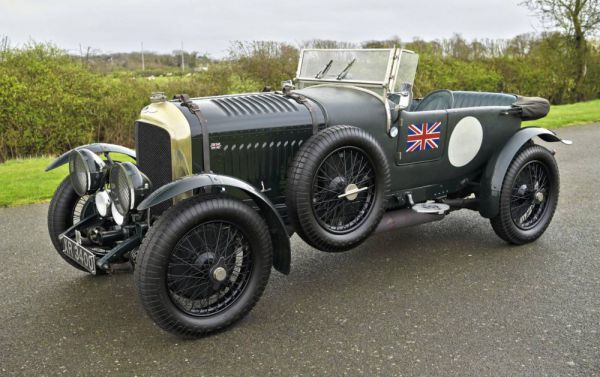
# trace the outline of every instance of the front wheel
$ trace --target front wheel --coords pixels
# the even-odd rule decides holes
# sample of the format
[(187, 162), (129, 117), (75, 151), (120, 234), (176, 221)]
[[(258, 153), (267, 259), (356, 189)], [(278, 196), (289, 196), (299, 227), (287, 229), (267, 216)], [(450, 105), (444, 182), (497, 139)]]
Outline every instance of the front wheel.
[(134, 275), (137, 289), (143, 306), (148, 314), (161, 328), (181, 336), (199, 336), (225, 328), (244, 317), (256, 303), (262, 294), (269, 278), (272, 262), (272, 246), (267, 225), (260, 215), (247, 205), (237, 200), (226, 198), (209, 199), (191, 198), (168, 209), (151, 228), (140, 247)]
[(331, 252), (339, 252), (351, 249), (362, 243), (376, 228), (383, 215), (390, 185), (390, 175), (386, 157), (377, 141), (367, 132), (359, 128), (341, 125), (328, 128), (314, 135), (305, 142), (290, 166), (286, 191), (286, 202), (290, 221), (301, 238), (310, 245), (320, 250)]
[(71, 179), (68, 175), (61, 183), (55, 192), (49, 206), (47, 222), (49, 235), (53, 245), (60, 256), (68, 263), (72, 266), (82, 271), (88, 271), (63, 253), (63, 248), (59, 236), (74, 224), (87, 217), (95, 214), (95, 207), (92, 199), (89, 195), (79, 196), (75, 191), (71, 183)]
[(545, 148), (537, 145), (532, 145), (521, 150), (514, 159), (509, 167), (504, 179), (500, 197), (500, 210), (498, 215), (491, 219), (491, 225), (498, 236), (507, 242), (519, 245), (534, 241), (542, 235), (550, 223), (556, 210), (559, 194), (559, 174), (557, 165), (552, 153)]

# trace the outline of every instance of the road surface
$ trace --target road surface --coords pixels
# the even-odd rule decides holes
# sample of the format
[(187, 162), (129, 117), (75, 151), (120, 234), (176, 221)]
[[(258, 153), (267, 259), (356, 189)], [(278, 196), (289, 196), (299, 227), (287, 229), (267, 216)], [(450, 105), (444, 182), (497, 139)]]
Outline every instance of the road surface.
[(559, 130), (560, 135), (573, 140), (575, 145), (547, 144), (557, 151), (562, 183), (558, 212), (545, 235), (533, 244), (512, 248), (495, 236), (488, 221), (467, 210), (453, 213), (444, 221), (377, 235), (355, 250), (337, 255), (318, 252), (294, 237), (292, 271), (288, 278), (274, 271), (263, 298), (246, 319), (227, 331), (196, 341), (183, 341), (158, 329), (145, 315), (138, 302), (131, 272), (95, 278), (71, 268), (54, 252), (46, 232), (46, 204), (0, 210), (0, 370), (0, 375), (228, 375), (255, 376), (276, 375), (512, 376), (516, 375), (581, 376), (600, 375), (600, 163), (600, 124)]

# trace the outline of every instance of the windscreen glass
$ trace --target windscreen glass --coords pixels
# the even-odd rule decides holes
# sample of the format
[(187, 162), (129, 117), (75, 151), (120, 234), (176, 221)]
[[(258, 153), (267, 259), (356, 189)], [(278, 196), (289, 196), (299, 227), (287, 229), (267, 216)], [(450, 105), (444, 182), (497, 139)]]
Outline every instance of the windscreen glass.
[(400, 61), (396, 78), (394, 92), (401, 92), (406, 90), (410, 91), (413, 85), (415, 78), (418, 64), (419, 56), (414, 53), (409, 51), (403, 50), (400, 56)]
[(362, 50), (304, 50), (299, 73), (299, 78), (309, 80), (321, 80), (351, 82), (368, 82), (376, 84), (383, 84), (388, 81), (387, 72), (393, 56), (393, 49), (382, 49), (372, 50), (364, 49)]

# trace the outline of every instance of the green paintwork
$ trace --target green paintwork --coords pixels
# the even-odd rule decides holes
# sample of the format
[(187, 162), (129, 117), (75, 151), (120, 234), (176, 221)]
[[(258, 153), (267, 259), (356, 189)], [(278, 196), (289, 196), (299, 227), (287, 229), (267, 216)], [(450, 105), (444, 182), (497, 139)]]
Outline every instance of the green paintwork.
[(562, 140), (556, 136), (553, 132), (542, 128), (534, 127), (526, 127), (515, 133), (502, 148), (498, 149), (493, 156), (489, 159), (481, 180), (481, 188), (479, 193), (482, 203), (479, 210), (482, 216), (490, 218), (496, 216), (499, 211), (499, 200), (504, 177), (514, 157), (521, 147), (536, 136), (547, 142), (558, 142)]
[[(385, 103), (380, 96), (362, 89), (346, 85), (320, 85), (294, 91), (314, 102), (321, 109), (318, 120), (320, 128), (344, 124), (362, 128), (374, 136), (386, 154), (391, 170), (391, 185), (392, 197), (388, 204), (389, 209), (405, 206), (407, 194), (411, 194), (415, 202), (419, 202), (479, 191), (478, 184), (489, 161), (521, 127), (521, 118), (506, 112), (511, 108), (507, 105), (514, 96), (492, 93), (448, 92), (454, 96), (452, 109), (438, 104), (422, 106), (422, 111), (395, 111), (393, 102), (389, 102), (391, 126), (400, 129), (396, 137), (389, 137), (387, 126), (388, 117)], [(312, 134), (312, 123), (309, 110), (302, 104), (279, 93), (258, 93), (220, 97), (194, 99), (207, 122), (210, 135), (212, 173), (235, 177), (263, 191), (285, 218), (285, 183), (289, 164), (300, 147)], [(466, 166), (454, 167), (448, 160), (448, 142), (457, 123), (465, 117), (474, 117), (482, 124), (483, 142), (476, 156)], [(405, 153), (408, 124), (442, 122), (440, 147), (433, 150)], [(187, 113), (188, 109), (181, 107), (190, 123), (192, 138), (193, 173), (202, 173), (202, 132), (196, 118)]]
[(253, 202), (259, 207), (269, 227), (273, 244), (273, 264), (276, 269), (282, 273), (286, 274), (290, 273), (291, 251), (290, 241), (284, 224), (276, 209), (263, 193), (258, 190), (253, 186), (237, 178), (222, 175), (208, 174), (194, 175), (188, 176), (160, 187), (151, 194), (138, 205), (137, 209), (143, 211), (172, 198), (187, 192), (199, 189), (207, 190), (213, 187), (220, 187), (241, 190), (247, 195), (252, 198)]
[(47, 166), (45, 170), (46, 172), (68, 163), (69, 157), (72, 151), (82, 149), (87, 149), (95, 153), (117, 153), (126, 155), (134, 159), (136, 158), (136, 152), (128, 148), (121, 146), (112, 144), (100, 143), (95, 143), (79, 146), (64, 153), (58, 157), (51, 163)]

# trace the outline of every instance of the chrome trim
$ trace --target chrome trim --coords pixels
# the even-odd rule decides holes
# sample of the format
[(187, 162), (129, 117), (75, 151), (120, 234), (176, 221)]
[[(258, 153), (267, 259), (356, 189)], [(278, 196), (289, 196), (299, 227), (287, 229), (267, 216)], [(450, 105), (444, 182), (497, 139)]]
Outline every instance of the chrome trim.
[(131, 196), (130, 203), (130, 211), (134, 209), (136, 202), (135, 204), (136, 199), (134, 187), (133, 182), (128, 174), (126, 174), (127, 183), (129, 187), (130, 191), (130, 198)]
[(398, 72), (400, 65), (400, 60), (402, 49), (397, 48), (395, 52), (394, 51), (394, 56), (392, 61), (392, 65), (388, 77), (388, 92), (393, 93), (396, 83)]
[(84, 162), (86, 167), (87, 181), (86, 188), (86, 192), (88, 192), (89, 194), (91, 187), (91, 173), (89, 167), (88, 168), (87, 163), (84, 159)]
[[(192, 156), (191, 129), (190, 125), (186, 118), (173, 102), (158, 102), (152, 103), (143, 109), (138, 120), (145, 123), (148, 123), (166, 130), (169, 134), (171, 139), (171, 158), (172, 180), (191, 175), (193, 171), (192, 164), (193, 163)], [(184, 199), (192, 195), (188, 193), (174, 198), (174, 202)]]
[(141, 113), (138, 121), (151, 124), (165, 130), (169, 133), (171, 140), (172, 178), (174, 180), (178, 178), (192, 174), (192, 157), (191, 134), (190, 126), (186, 118), (173, 102), (157, 102), (149, 105), (144, 108)]
[(388, 101), (386, 97), (383, 102), (384, 102), (384, 106), (386, 111), (386, 132), (390, 132), (389, 131), (392, 125), (391, 108), (390, 109), (389, 99)]
[(354, 184), (349, 184), (346, 188), (344, 193), (337, 196), (339, 198), (346, 198), (351, 201), (353, 201), (357, 196), (357, 194), (361, 192), (369, 189), (369, 187), (365, 187), (359, 188)]
[(95, 198), (95, 205), (97, 210), (101, 217), (105, 217), (107, 216), (110, 209), (110, 206), (112, 203), (110, 196), (108, 192), (109, 191), (100, 191), (96, 193)]
[(390, 54), (388, 58), (388, 64), (386, 68), (386, 72), (385, 77), (386, 82), (382, 85), (386, 88), (389, 93), (390, 89), (394, 87), (390, 85), (390, 81), (392, 76), (392, 69), (397, 56), (397, 54), (398, 48), (394, 47), (395, 48), (391, 49)]
[(117, 225), (122, 225), (124, 222), (124, 215), (121, 215), (116, 208), (113, 201), (113, 203), (111, 203), (111, 214), (113, 219)]

